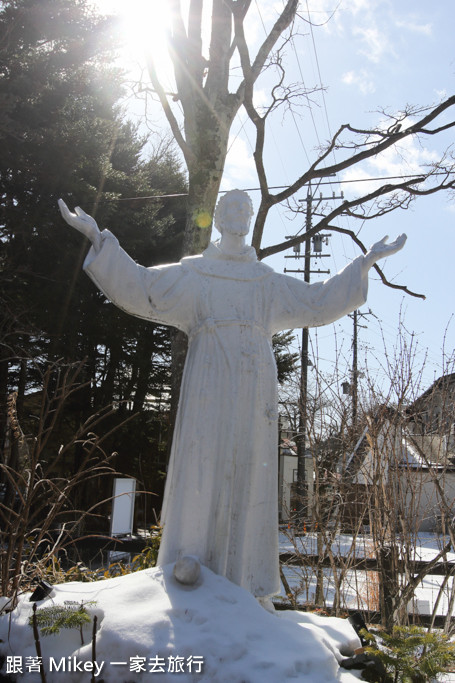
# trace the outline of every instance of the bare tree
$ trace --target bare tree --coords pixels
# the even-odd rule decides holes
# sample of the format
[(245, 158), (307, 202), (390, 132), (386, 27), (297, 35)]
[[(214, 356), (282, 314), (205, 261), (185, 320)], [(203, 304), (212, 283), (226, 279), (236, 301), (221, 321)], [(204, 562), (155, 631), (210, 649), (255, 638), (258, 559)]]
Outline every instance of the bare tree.
[[(446, 633), (453, 632), (453, 609), (455, 604), (454, 567), (447, 553), (454, 553), (455, 429), (455, 385), (454, 358), (442, 359), (442, 377), (424, 392), (422, 388), (422, 372), (412, 340), (402, 327), (395, 350), (389, 349), (383, 370), (388, 380), (378, 387), (376, 373), (366, 373), (358, 417), (361, 427), (359, 431), (350, 429), (350, 416), (345, 416), (346, 398), (331, 390), (329, 402), (319, 404), (320, 417), (316, 420), (310, 415), (307, 447), (312, 456), (313, 474), (307, 483), (311, 490), (306, 537), (292, 527), (287, 530), (292, 546), (292, 556), (284, 558), (290, 566), (282, 568), (294, 604), (305, 595), (308, 602), (338, 611), (349, 606), (380, 614), (382, 622), (387, 628), (419, 618), (420, 603), (416, 593), (426, 578), (435, 573), (443, 578), (432, 577), (432, 585), (439, 586), (423, 613), (432, 623), (444, 613)], [(421, 535), (431, 533), (432, 545), (423, 553)], [(309, 389), (314, 398), (320, 395), (322, 389), (316, 385)], [(318, 372), (318, 383), (326, 383)], [(338, 416), (338, 431), (333, 416)]]
[[(172, 34), (170, 38), (170, 52), (174, 68), (176, 93), (167, 94), (159, 79), (153, 58), (149, 55), (148, 68), (153, 87), (157, 94), (174, 136), (183, 154), (188, 170), (189, 190), (185, 248), (185, 253), (198, 253), (209, 244), (210, 231), (206, 229), (210, 224), (223, 172), (228, 145), (229, 134), (234, 118), (245, 100), (245, 90), (253, 86), (263, 69), (269, 54), (280, 37), (294, 19), (298, 4), (297, 0), (289, 0), (254, 60), (248, 75), (232, 93), (229, 88), (232, 61), (238, 47), (237, 32), (233, 33), (233, 21), (242, 26), (252, 0), (213, 0), (210, 44), (207, 59), (203, 53), (202, 26), (204, 0), (190, 0), (188, 20), (186, 24), (183, 19), (179, 0), (169, 0), (172, 22)], [(183, 132), (180, 127), (178, 114), (174, 113), (173, 104), (178, 102), (183, 112)]]
[(100, 478), (113, 475), (115, 471), (111, 465), (111, 458), (102, 450), (102, 441), (111, 435), (108, 431), (100, 438), (93, 432), (114, 409), (102, 410), (85, 421), (75, 432), (68, 435), (66, 443), (59, 445), (55, 443), (55, 435), (67, 404), (84, 385), (79, 381), (83, 363), (68, 365), (56, 363), (47, 369), (42, 378), (42, 386), (37, 395), (39, 412), (31, 433), (24, 434), (18, 416), (16, 402), (17, 394), (10, 394), (8, 401), (8, 434), (0, 459), (0, 595), (11, 597), (13, 606), (19, 590), (28, 588), (33, 580), (42, 576), (46, 567), (61, 550), (79, 536), (83, 520), (94, 514), (102, 500), (95, 503), (89, 508), (77, 509), (77, 499), (81, 489), (99, 491)]
[[(343, 124), (319, 152), (313, 162), (289, 186), (274, 194), (269, 187), (264, 152), (271, 116), (279, 107), (290, 109), (308, 93), (302, 84), (288, 84), (286, 74), (286, 47), (305, 21), (299, 14), (297, 0), (287, 0), (253, 57), (244, 31), (252, 0), (190, 0), (187, 22), (183, 18), (180, 0), (168, 0), (172, 23), (170, 51), (175, 77), (175, 92), (167, 92), (160, 80), (152, 53), (148, 56), (148, 69), (153, 89), (167, 118), (172, 132), (183, 154), (188, 169), (189, 191), (184, 253), (199, 253), (207, 246), (210, 236), (209, 226), (224, 169), (230, 128), (242, 105), (256, 132), (254, 156), (261, 197), (253, 235), (253, 245), (261, 258), (278, 253), (311, 238), (323, 228), (348, 233), (363, 252), (366, 246), (355, 236), (354, 230), (345, 230), (336, 223), (341, 216), (370, 220), (408, 206), (415, 198), (454, 188), (454, 160), (451, 151), (415, 174), (392, 183), (378, 184), (377, 188), (334, 207), (327, 207), (309, 232), (287, 241), (261, 248), (268, 212), (277, 204), (291, 201), (296, 192), (312, 181), (319, 181), (351, 168), (392, 148), (409, 139), (420, 141), (439, 134), (455, 126), (454, 111), (455, 95), (433, 106), (407, 106), (397, 113), (380, 112), (378, 125), (370, 129), (362, 129), (350, 124)], [(255, 87), (264, 69), (272, 67), (277, 79), (271, 90), (269, 103), (260, 108), (254, 103)], [(211, 25), (207, 53), (203, 38), (203, 14), (206, 7), (211, 8)], [(418, 296), (403, 285), (389, 283), (378, 266), (374, 266), (385, 284)]]
[[(407, 207), (417, 197), (455, 188), (455, 161), (450, 151), (412, 176), (378, 185), (375, 189), (334, 206), (321, 207), (321, 215), (314, 219), (312, 229), (280, 243), (262, 247), (269, 211), (283, 202), (293, 211), (301, 210), (294, 197), (304, 186), (356, 167), (362, 162), (398, 146), (409, 138), (418, 142), (442, 133), (455, 125), (455, 95), (433, 106), (407, 106), (397, 113), (379, 112), (377, 126), (367, 130), (348, 124), (341, 125), (333, 137), (320, 148), (312, 162), (286, 188), (274, 193), (269, 184), (264, 152), (274, 114), (279, 110), (292, 113), (311, 94), (302, 83), (289, 83), (286, 71), (286, 48), (292, 45), (292, 39), (309, 24), (298, 12), (299, 0), (285, 0), (273, 23), (266, 28), (266, 36), (253, 55), (245, 34), (245, 28), (253, 9), (251, 0), (188, 0), (188, 16), (184, 17), (180, 0), (167, 0), (171, 21), (169, 48), (175, 82), (169, 91), (161, 80), (157, 62), (151, 50), (146, 58), (151, 87), (141, 84), (141, 90), (150, 90), (161, 106), (173, 136), (182, 153), (188, 172), (188, 194), (183, 255), (200, 254), (210, 242), (212, 218), (226, 162), (230, 129), (242, 106), (255, 130), (254, 159), (260, 191), (260, 201), (253, 232), (252, 243), (261, 259), (281, 252), (312, 238), (317, 233), (325, 229), (348, 234), (362, 252), (366, 252), (365, 244), (359, 239), (354, 228), (347, 230), (338, 223), (345, 215), (353, 219), (370, 220)], [(186, 349), (186, 338), (180, 331), (173, 334), (172, 351), (173, 360), (171, 424), (175, 418), (178, 393)], [(275, 74), (268, 103), (260, 107), (255, 102), (258, 80), (267, 69), (269, 75)], [(403, 284), (389, 282), (377, 263), (375, 268), (384, 284), (412, 295), (423, 297)], [(211, 16), (209, 37), (204, 36), (204, 17)]]

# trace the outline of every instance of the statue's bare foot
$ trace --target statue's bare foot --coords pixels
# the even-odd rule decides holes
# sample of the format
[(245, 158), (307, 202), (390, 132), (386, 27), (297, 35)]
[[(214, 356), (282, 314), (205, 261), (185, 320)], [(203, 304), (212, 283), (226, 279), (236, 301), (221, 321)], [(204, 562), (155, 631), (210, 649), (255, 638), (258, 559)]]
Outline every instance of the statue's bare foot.
[(175, 563), (173, 573), (177, 581), (185, 585), (194, 585), (200, 576), (200, 561), (194, 556), (189, 555), (181, 558)]

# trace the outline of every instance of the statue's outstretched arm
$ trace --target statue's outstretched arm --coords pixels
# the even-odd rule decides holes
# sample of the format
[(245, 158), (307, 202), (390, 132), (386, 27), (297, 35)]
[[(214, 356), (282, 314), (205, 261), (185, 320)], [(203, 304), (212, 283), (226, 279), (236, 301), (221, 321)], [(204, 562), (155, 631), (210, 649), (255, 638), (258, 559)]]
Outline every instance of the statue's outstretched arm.
[(86, 236), (91, 242), (96, 252), (100, 250), (101, 244), (101, 234), (94, 218), (85, 213), (80, 207), (75, 207), (75, 213), (70, 212), (67, 206), (63, 200), (59, 198), (58, 203), (62, 215), (66, 222)]
[(393, 242), (387, 244), (388, 236), (386, 236), (381, 240), (371, 246), (364, 256), (363, 269), (365, 273), (379, 260), (387, 257), (397, 252), (402, 249), (407, 239), (406, 234), (402, 234)]

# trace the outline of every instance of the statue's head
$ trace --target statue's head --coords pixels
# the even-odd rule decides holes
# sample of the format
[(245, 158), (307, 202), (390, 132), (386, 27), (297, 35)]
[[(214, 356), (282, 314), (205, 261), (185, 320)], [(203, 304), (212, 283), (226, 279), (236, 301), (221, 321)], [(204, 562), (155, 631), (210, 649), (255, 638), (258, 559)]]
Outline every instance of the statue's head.
[(252, 202), (249, 196), (246, 192), (235, 189), (228, 192), (220, 198), (215, 211), (215, 226), (221, 234), (227, 232), (243, 236), (248, 234), (252, 215), (253, 215), (253, 207)]

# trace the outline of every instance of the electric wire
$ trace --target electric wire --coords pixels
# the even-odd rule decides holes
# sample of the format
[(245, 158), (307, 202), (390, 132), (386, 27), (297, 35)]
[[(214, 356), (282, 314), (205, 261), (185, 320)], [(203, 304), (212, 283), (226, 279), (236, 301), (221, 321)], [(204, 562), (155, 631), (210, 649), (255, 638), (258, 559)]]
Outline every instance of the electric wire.
[[(304, 77), (302, 68), (299, 57), (297, 51), (294, 38), (291, 42), (300, 76), (301, 81), (304, 88), (306, 101), (307, 101), (309, 111), (313, 126), (319, 147), (321, 144), (312, 106), (307, 90)], [(294, 114), (292, 111), (295, 124), (298, 131), (299, 137), (304, 147), (303, 142), (299, 129), (295, 120)], [(309, 164), (310, 162), (305, 146), (304, 149)]]
[[(259, 1), (255, 0), (255, 3), (256, 7), (262, 26), (264, 33), (264, 34), (267, 38), (267, 31), (258, 2)], [(276, 144), (276, 140), (273, 133), (272, 134), (272, 138), (274, 139), (276, 152), (280, 161), (281, 166), (284, 170), (285, 164), (282, 156), (280, 147)]]
[(318, 54), (314, 35), (313, 26), (311, 21), (309, 8), (308, 5), (308, 0), (306, 0), (306, 7), (308, 16), (308, 20), (310, 27), (310, 31), (317, 69), (319, 80), (319, 86), (321, 89), (321, 93), (323, 105), (325, 113), (326, 120), (328, 132), (331, 140), (332, 137), (331, 128), (329, 120), (324, 91), (322, 86), (322, 82), (321, 73)]
[[(175, 198), (188, 196), (188, 193), (176, 193), (172, 194), (148, 195), (131, 197), (104, 198), (99, 202), (120, 201), (149, 200), (157, 199)], [(335, 181), (337, 184), (359, 183), (366, 182), (371, 182), (387, 180), (404, 179), (415, 177), (415, 174), (411, 175), (385, 176), (370, 178), (363, 178), (340, 180)], [(275, 185), (269, 187), (269, 190), (279, 190), (286, 189), (289, 185)], [(333, 185), (334, 181), (328, 181), (320, 180), (317, 186)], [(260, 187), (247, 187), (242, 190), (248, 192), (260, 191)], [(220, 189), (219, 194), (227, 193), (229, 190)], [(437, 173), (433, 175), (444, 175)]]

